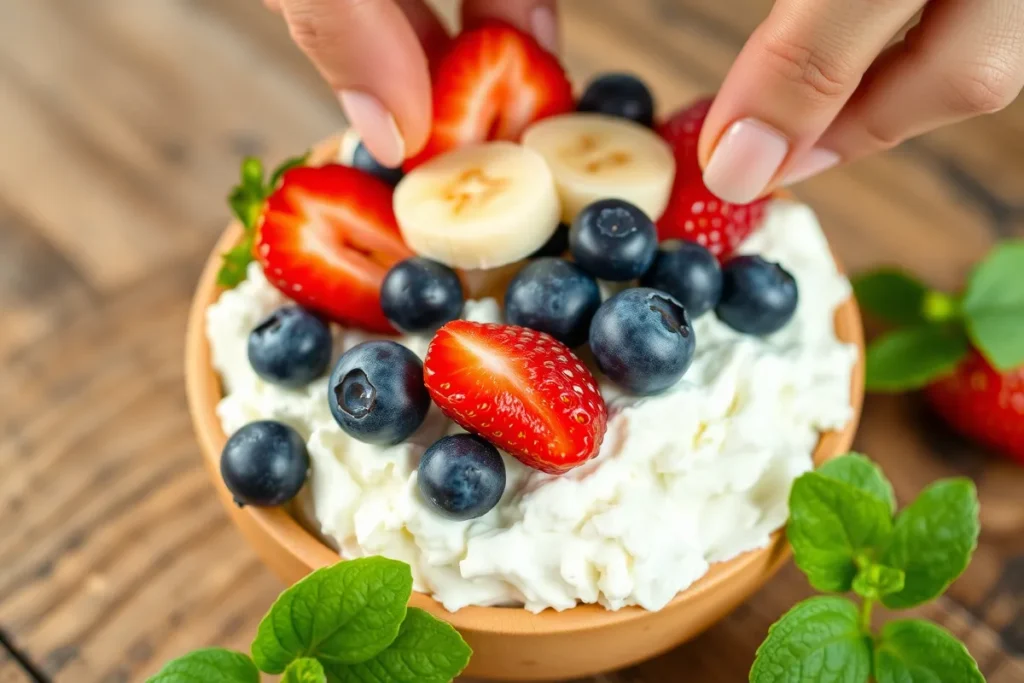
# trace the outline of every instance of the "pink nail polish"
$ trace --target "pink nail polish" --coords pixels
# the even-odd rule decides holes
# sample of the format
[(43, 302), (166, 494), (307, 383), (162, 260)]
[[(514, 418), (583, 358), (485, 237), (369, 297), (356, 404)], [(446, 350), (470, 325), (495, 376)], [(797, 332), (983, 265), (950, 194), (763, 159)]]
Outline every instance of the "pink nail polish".
[(376, 160), (385, 166), (396, 167), (401, 165), (405, 157), (405, 144), (394, 117), (376, 97), (359, 91), (350, 90), (338, 92), (338, 98), (351, 124), (359, 134), (362, 140)]
[(781, 184), (785, 186), (795, 184), (819, 174), (837, 165), (841, 157), (836, 153), (830, 150), (815, 147), (796, 160), (783, 178)]
[(539, 6), (534, 8), (530, 14), (530, 21), (532, 33), (539, 43), (548, 51), (552, 53), (557, 53), (559, 44), (559, 39), (557, 21), (554, 13), (550, 7), (546, 6)]
[(722, 136), (705, 169), (703, 177), (705, 184), (710, 191), (725, 201), (742, 204), (751, 202), (763, 193), (776, 174), (788, 154), (789, 142), (780, 132), (758, 120), (747, 118), (733, 123)]

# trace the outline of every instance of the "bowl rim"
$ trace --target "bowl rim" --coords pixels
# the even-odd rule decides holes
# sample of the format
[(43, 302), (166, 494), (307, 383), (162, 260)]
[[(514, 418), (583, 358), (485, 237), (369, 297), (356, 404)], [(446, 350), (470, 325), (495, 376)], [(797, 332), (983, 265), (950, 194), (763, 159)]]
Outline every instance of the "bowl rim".
[[(219, 238), (202, 271), (191, 304), (186, 331), (185, 376), (188, 407), (206, 466), (213, 484), (223, 500), (230, 500), (230, 495), (219, 474), (219, 455), (227, 439), (215, 411), (222, 394), (220, 379), (212, 365), (206, 334), (206, 309), (223, 290), (216, 282), (221, 253), (235, 245), (242, 234), (241, 224), (234, 220)], [(547, 609), (537, 615), (521, 607), (494, 607), (468, 606), (451, 613), (429, 594), (414, 591), (409, 605), (429, 611), (460, 629), (484, 630), (495, 634), (528, 633), (540, 635), (601, 628), (636, 620), (655, 613), (638, 606), (631, 606), (612, 611), (598, 604), (581, 604), (563, 611)], [(864, 338), (859, 309), (852, 295), (836, 309), (834, 316), (837, 338), (857, 346), (858, 356), (851, 375), (851, 417), (843, 428), (822, 433), (812, 455), (813, 462), (818, 465), (847, 451), (851, 445), (859, 422), (864, 396)], [(260, 508), (248, 505), (237, 512), (249, 517), (266, 537), (304, 566), (313, 569), (334, 564), (343, 559), (304, 527), (283, 508)], [(790, 551), (781, 528), (772, 533), (769, 545), (740, 554), (729, 560), (712, 564), (703, 576), (671, 600), (661, 611), (683, 607), (696, 601), (768, 555), (772, 573), (788, 558)], [(313, 165), (328, 163), (336, 157), (341, 137), (336, 136), (316, 145), (308, 162)]]

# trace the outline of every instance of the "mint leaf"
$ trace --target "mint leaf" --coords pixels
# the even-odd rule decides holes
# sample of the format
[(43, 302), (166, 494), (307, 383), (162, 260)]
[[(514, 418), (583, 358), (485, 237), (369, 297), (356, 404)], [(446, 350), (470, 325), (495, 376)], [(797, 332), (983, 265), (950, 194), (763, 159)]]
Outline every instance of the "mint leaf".
[(168, 663), (154, 676), (148, 679), (146, 683), (259, 683), (259, 672), (251, 659), (245, 654), (219, 648), (211, 648), (194, 651)]
[(968, 332), (974, 345), (978, 347), (991, 364), (1001, 371), (1012, 369), (1024, 363), (1024, 239), (1000, 244), (974, 271), (969, 280), (962, 305)]
[(891, 531), (892, 521), (888, 503), (854, 486), (816, 472), (809, 472), (800, 476), (794, 483), (789, 497), (790, 519), (787, 529), (787, 535), (794, 551), (795, 563), (804, 572), (813, 588), (825, 592), (841, 592), (849, 590), (857, 571), (856, 558), (885, 543)]
[(869, 345), (866, 356), (866, 385), (868, 390), (896, 392), (919, 388), (940, 376), (950, 373), (966, 354), (968, 349), (967, 339), (961, 330), (949, 325), (932, 325), (894, 330), (880, 337)]
[(346, 665), (335, 661), (324, 662), (330, 683), (448, 683), (466, 667), (472, 652), (455, 629), (446, 623), (417, 608), (410, 608), (395, 641), (386, 649), (370, 660), (357, 664)]
[(984, 678), (965, 646), (947, 631), (929, 622), (918, 620), (891, 621), (883, 626), (876, 647), (874, 659), (874, 676), (878, 683), (984, 683)]
[(893, 487), (879, 466), (864, 455), (852, 452), (828, 461), (818, 468), (817, 472), (824, 476), (844, 482), (875, 496), (888, 504), (892, 514), (896, 511), (896, 501)]
[(291, 169), (305, 165), (309, 156), (309, 151), (301, 155), (285, 160), (272, 174), (267, 186), (266, 191), (267, 196), (276, 190), (282, 179), (284, 174)]
[(260, 624), (252, 649), (253, 658), (260, 670), (269, 673), (280, 673), (296, 658), (314, 656), (324, 662), (351, 664), (365, 661), (383, 651), (397, 637), (412, 589), (411, 568), (404, 563), (380, 557), (371, 557), (347, 561), (314, 572), (282, 593)]
[(282, 678), (280, 683), (327, 683), (327, 679), (323, 666), (318, 660), (310, 658), (299, 658), (288, 665)]
[(876, 600), (885, 595), (901, 591), (905, 584), (905, 575), (903, 571), (882, 565), (876, 564), (870, 564), (861, 567), (853, 581), (852, 588), (855, 593), (869, 599)]
[(974, 483), (967, 479), (959, 478), (939, 481), (928, 487), (896, 517), (891, 538), (879, 559), (882, 564), (903, 570), (905, 574), (905, 587), (900, 591), (884, 596), (881, 601), (889, 608), (906, 608), (921, 604), (937, 597), (964, 571), (976, 546), (980, 528), (978, 516), (979, 508)]
[(837, 597), (815, 597), (797, 604), (770, 628), (766, 639), (758, 649), (749, 677), (750, 683), (867, 683), (871, 669), (871, 647), (869, 638), (859, 630), (857, 607), (848, 600)]
[(861, 307), (883, 321), (900, 325), (915, 325), (924, 322), (924, 299), (928, 290), (924, 285), (905, 272), (894, 269), (880, 269), (854, 278), (852, 283), (855, 295)]

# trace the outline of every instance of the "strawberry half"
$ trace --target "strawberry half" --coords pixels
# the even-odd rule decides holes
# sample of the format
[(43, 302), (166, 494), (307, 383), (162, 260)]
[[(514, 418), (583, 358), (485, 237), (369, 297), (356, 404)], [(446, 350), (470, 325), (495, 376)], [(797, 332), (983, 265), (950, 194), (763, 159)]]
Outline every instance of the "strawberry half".
[(568, 348), (547, 334), (512, 325), (486, 324), (457, 320), (443, 326), (429, 345), (424, 364), (424, 380), (430, 396), (446, 415), (470, 432), (476, 433), (531, 467), (550, 474), (564, 473), (597, 455), (604, 436), (607, 420), (606, 406), (591, 373)]
[(726, 203), (714, 195), (704, 185), (697, 155), (698, 138), (712, 100), (704, 99), (675, 113), (660, 124), (657, 131), (673, 148), (677, 169), (668, 205), (657, 224), (660, 240), (678, 239), (696, 242), (706, 247), (722, 261), (727, 260), (741, 242), (760, 226), (769, 197), (744, 205)]
[(406, 172), (438, 154), (463, 145), (491, 140), (517, 141), (528, 125), (543, 118), (574, 110), (571, 84), (557, 59), (541, 47), (534, 38), (504, 23), (491, 22), (463, 33), (455, 39), (446, 55), (437, 63), (433, 73), (433, 127), (427, 143), (422, 152), (404, 162)]
[(257, 236), (255, 251), (268, 280), (296, 302), (341, 323), (376, 332), (394, 332), (381, 309), (379, 294), (383, 278), (392, 265), (413, 255), (402, 240), (392, 209), (392, 189), (380, 180), (358, 169), (333, 164), (320, 167), (298, 167), (285, 172), (280, 186), (267, 198)]

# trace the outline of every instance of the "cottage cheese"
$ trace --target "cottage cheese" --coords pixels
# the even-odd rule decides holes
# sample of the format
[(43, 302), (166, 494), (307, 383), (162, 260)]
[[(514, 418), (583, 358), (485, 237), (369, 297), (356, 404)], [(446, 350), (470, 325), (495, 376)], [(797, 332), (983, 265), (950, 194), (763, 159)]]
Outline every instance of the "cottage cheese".
[[(253, 264), (246, 282), (222, 295), (206, 312), (213, 363), (223, 379), (225, 395), (217, 411), (227, 434), (255, 419), (276, 419), (294, 426), (306, 439), (313, 466), (305, 494), (310, 522), (346, 558), (380, 554), (410, 563), (418, 590), (431, 593), (451, 611), (470, 605), (523, 605), (530, 611), (570, 609), (579, 603), (598, 603), (612, 610), (633, 604), (656, 611), (703, 575), (711, 564), (769, 544), (769, 535), (786, 521), (788, 491), (794, 478), (811, 467), (811, 455), (821, 431), (841, 427), (852, 417), (849, 392), (856, 349), (837, 340), (833, 327), (833, 310), (851, 294), (848, 283), (836, 270), (816, 218), (806, 206), (779, 200), (770, 207), (765, 227), (742, 247), (782, 263), (797, 278), (801, 300), (794, 318), (785, 328), (767, 339), (748, 338), (728, 329), (710, 313), (695, 322), (697, 349), (693, 364), (679, 384), (660, 396), (640, 399), (623, 394), (604, 379), (600, 383), (609, 408), (608, 432), (598, 457), (562, 476), (543, 475), (506, 456), (507, 488), (499, 505), (481, 518), (457, 523), (434, 514), (419, 498), (416, 481), (419, 456), (437, 437), (460, 430), (433, 407), (425, 423), (409, 442), (385, 449), (349, 438), (335, 423), (328, 409), (326, 377), (299, 391), (264, 383), (250, 368), (245, 352), (248, 333), (264, 316), (287, 301)], [(466, 302), (465, 317), (479, 322), (501, 321), (500, 309), (493, 299)], [(372, 336), (358, 331), (334, 328), (336, 354)], [(422, 357), (430, 339), (410, 335), (399, 340)]]

